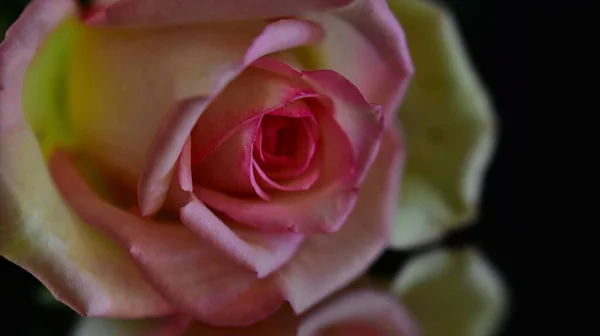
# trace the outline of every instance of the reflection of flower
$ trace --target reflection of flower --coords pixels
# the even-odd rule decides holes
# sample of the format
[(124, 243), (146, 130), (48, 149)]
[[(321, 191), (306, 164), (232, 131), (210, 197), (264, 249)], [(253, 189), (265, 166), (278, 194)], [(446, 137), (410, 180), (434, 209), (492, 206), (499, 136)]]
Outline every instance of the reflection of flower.
[(465, 250), (453, 252), (438, 250), (413, 258), (388, 286), (389, 293), (373, 290), (367, 282), (355, 285), (326, 300), (301, 316), (297, 316), (287, 305), (266, 320), (247, 328), (218, 328), (197, 323), (187, 326), (190, 321), (180, 317), (170, 319), (138, 321), (134, 322), (100, 319), (81, 320), (76, 327), (72, 336), (135, 336), (150, 335), (221, 336), (229, 335), (264, 336), (320, 335), (337, 336), (388, 336), (495, 336), (503, 320), (506, 307), (505, 289), (496, 272), (477, 249), (469, 248)]
[(451, 14), (442, 7), (426, 0), (389, 0), (390, 7), (397, 16), (406, 34), (409, 48), (415, 64), (416, 72), (398, 114), (405, 131), (407, 146), (407, 165), (403, 180), (402, 196), (392, 243), (398, 247), (405, 248), (414, 246), (440, 238), (445, 232), (465, 225), (476, 216), (483, 179), (493, 151), (496, 135), (495, 121), (489, 97), (470, 62)]
[(468, 248), (463, 250), (453, 251), (436, 250), (410, 260), (394, 280), (391, 288), (392, 294), (397, 295), (414, 317), (422, 332), (421, 336), (489, 336), (496, 335), (501, 324), (504, 319), (507, 302), (507, 291), (499, 275), (479, 250), (475, 248)]
[(96, 319), (82, 320), (75, 328), (72, 336), (140, 336), (144, 335), (161, 336), (181, 335), (181, 330), (186, 329), (183, 336), (230, 336), (234, 335), (255, 336), (370, 336), (418, 336), (419, 332), (410, 315), (395, 298), (383, 292), (368, 289), (354, 288), (342, 292), (328, 299), (301, 316), (297, 316), (290, 307), (285, 306), (269, 318), (249, 327), (227, 328), (214, 327), (198, 323), (194, 323), (187, 327), (181, 328), (184, 324), (182, 320), (177, 318), (170, 320), (150, 320), (133, 323), (125, 321)]

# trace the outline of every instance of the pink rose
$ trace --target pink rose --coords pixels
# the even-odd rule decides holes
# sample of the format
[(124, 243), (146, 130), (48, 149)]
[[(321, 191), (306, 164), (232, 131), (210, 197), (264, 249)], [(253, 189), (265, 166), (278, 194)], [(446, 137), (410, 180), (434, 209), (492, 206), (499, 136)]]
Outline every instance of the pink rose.
[(85, 316), (140, 318), (182, 312), (212, 325), (245, 325), (267, 317), (287, 301), (298, 315), (360, 275), (388, 244), (389, 229), (395, 215), (403, 158), (402, 139), (393, 118), (413, 71), (401, 28), (383, 0), (269, 0), (175, 1), (143, 0), (99, 1), (90, 9), (78, 12), (74, 0), (34, 0), (10, 30), (0, 48), (0, 253), (38, 277), (57, 298)]

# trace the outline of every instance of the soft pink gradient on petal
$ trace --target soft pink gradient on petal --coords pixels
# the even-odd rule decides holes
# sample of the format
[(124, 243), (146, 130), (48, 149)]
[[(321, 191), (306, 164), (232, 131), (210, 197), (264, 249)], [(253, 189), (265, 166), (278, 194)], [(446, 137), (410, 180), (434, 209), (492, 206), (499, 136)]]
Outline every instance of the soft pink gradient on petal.
[[(185, 141), (195, 127), (196, 123), (201, 127), (216, 127), (206, 135), (202, 132), (198, 135), (192, 135), (192, 140), (199, 136), (202, 140), (193, 142), (193, 146), (198, 143), (207, 145), (209, 151), (217, 145), (216, 141), (221, 141), (224, 136), (242, 121), (238, 118), (229, 118), (223, 119), (221, 113), (212, 118), (209, 114), (201, 117), (210, 103), (219, 106), (218, 98), (221, 91), (226, 90), (226, 86), (254, 61), (262, 56), (292, 47), (314, 43), (322, 32), (308, 21), (294, 20), (286, 20), (282, 23), (278, 21), (267, 26), (263, 32), (254, 40), (261, 43), (251, 45), (238, 68), (223, 74), (220, 85), (213, 89), (213, 94), (209, 97), (200, 97), (179, 103), (166, 116), (152, 142), (145, 166), (138, 184), (138, 193), (140, 197), (139, 206), (143, 215), (150, 215), (157, 211), (165, 201), (168, 183), (172, 176), (172, 169), (183, 146)], [(289, 39), (282, 43), (280, 38), (275, 40), (274, 36), (279, 34), (279, 29), (288, 31), (296, 29), (300, 31), (297, 35), (288, 35)], [(266, 99), (281, 99), (278, 95), (266, 95)], [(266, 101), (257, 100), (267, 106), (274, 106)], [(269, 44), (262, 41), (268, 41), (274, 38), (274, 44)], [(200, 149), (200, 156), (208, 154)], [(247, 113), (248, 108), (240, 110)], [(231, 105), (223, 104), (227, 109)], [(229, 124), (220, 121), (225, 119)], [(223, 136), (215, 138), (215, 134)], [(215, 110), (219, 107), (210, 106)], [(246, 102), (247, 98), (239, 102)], [(273, 24), (278, 24), (274, 29)], [(245, 86), (246, 89), (252, 86)], [(254, 101), (255, 97), (250, 100)]]
[(365, 180), (355, 207), (343, 226), (338, 232), (327, 235), (316, 235), (308, 237), (293, 257), (277, 274), (284, 293), (296, 312), (301, 313), (323, 298), (352, 281), (368, 267), (382, 252), (388, 243), (391, 225), (395, 217), (400, 178), (404, 165), (404, 147), (397, 129), (389, 127), (384, 134), (380, 150), (371, 170)]
[(397, 110), (408, 85), (414, 73), (414, 68), (403, 30), (385, 1), (379, 0), (356, 0), (353, 5), (330, 13), (311, 15), (307, 17), (322, 25), (325, 31), (326, 39), (318, 46), (317, 59), (318, 69), (328, 69), (339, 73), (355, 84), (369, 102), (376, 102), (382, 106), (384, 114), (387, 119), (386, 123), (390, 123), (392, 116)]
[[(175, 106), (171, 112), (167, 114), (167, 118), (159, 125), (158, 135), (153, 141), (155, 145), (150, 147), (151, 152), (147, 156), (146, 165), (138, 184), (138, 204), (141, 214), (145, 216), (155, 213), (165, 202), (174, 171), (176, 161), (179, 157), (184, 146), (189, 137), (189, 132), (186, 132), (206, 107), (209, 100), (203, 97), (181, 102)], [(170, 137), (164, 137), (167, 133)]]
[(307, 315), (298, 327), (297, 336), (419, 336), (419, 330), (409, 314), (393, 296), (389, 296), (382, 293), (370, 290), (362, 290), (348, 292), (317, 310)]
[(281, 17), (297, 16), (311, 12), (319, 12), (339, 8), (349, 4), (354, 0), (255, 0), (251, 1), (243, 0), (226, 1), (204, 0), (182, 0), (174, 1), (152, 0), (120, 0), (105, 10), (101, 24), (125, 26), (149, 26), (172, 25), (206, 22), (237, 20), (262, 19)]
[(357, 180), (361, 182), (368, 171), (377, 153), (381, 137), (383, 125), (383, 117), (379, 106), (372, 105), (366, 102), (361, 94), (353, 84), (340, 75), (332, 71), (326, 70), (320, 71), (304, 72), (303, 76), (320, 91), (326, 92), (333, 102), (334, 116), (336, 121), (350, 140), (355, 155)]
[(107, 235), (128, 251), (146, 276), (148, 281), (164, 295), (166, 299), (183, 309), (199, 320), (213, 324), (244, 325), (266, 317), (276, 310), (282, 302), (281, 296), (269, 281), (257, 282), (256, 273), (248, 270), (208, 242), (196, 238), (183, 226), (173, 223), (158, 223), (143, 219), (134, 214), (121, 210), (99, 199), (87, 185), (75, 168), (67, 154), (57, 151), (51, 159), (50, 168), (57, 185), (63, 195), (81, 218), (89, 224)]
[(252, 157), (253, 151), (253, 145), (256, 134), (257, 125), (260, 121), (258, 117), (251, 120), (249, 120), (240, 126), (235, 128), (235, 132), (222, 142), (207, 156), (198, 162), (195, 147), (193, 153), (193, 177), (194, 183), (210, 188), (220, 190), (224, 192), (242, 197), (258, 195), (262, 197), (264, 193), (257, 184), (253, 180), (253, 161)]

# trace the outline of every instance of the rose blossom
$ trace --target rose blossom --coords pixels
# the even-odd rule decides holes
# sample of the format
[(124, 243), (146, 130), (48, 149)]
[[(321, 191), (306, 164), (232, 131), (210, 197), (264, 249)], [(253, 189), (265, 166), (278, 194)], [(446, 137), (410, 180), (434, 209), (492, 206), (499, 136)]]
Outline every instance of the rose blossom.
[(73, 0), (33, 0), (0, 46), (0, 253), (36, 276), (59, 299), (83, 315), (130, 318), (160, 316), (182, 311), (201, 321), (221, 325), (248, 324), (268, 316), (287, 300), (297, 315), (360, 275), (386, 246), (396, 204), (403, 153), (401, 137), (393, 116), (413, 71), (400, 26), (383, 0), (240, 1), (174, 1), (130, 0), (98, 2), (84, 11), (78, 11)]

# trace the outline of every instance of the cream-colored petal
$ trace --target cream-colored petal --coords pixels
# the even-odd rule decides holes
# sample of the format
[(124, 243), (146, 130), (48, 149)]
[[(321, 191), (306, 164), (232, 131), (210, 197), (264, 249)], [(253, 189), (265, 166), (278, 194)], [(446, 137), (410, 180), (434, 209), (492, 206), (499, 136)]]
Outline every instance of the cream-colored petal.
[(422, 336), (492, 336), (496, 334), (504, 319), (508, 302), (507, 297), (507, 291), (499, 274), (480, 252), (474, 247), (459, 251), (436, 250), (410, 260), (393, 282), (392, 291), (398, 296), (415, 318), (422, 331)]
[(407, 165), (395, 232), (392, 245), (401, 248), (406, 248), (437, 239), (447, 231), (465, 225), (476, 216), (484, 176), (494, 150), (496, 135), (496, 122), (489, 96), (466, 52), (459, 32), (450, 12), (429, 1), (417, 0), (388, 0), (390, 7), (396, 15), (405, 31), (416, 71), (398, 115), (405, 131), (408, 150)]
[[(70, 210), (58, 193), (49, 175), (38, 143), (30, 125), (24, 118), (23, 86), (28, 68), (37, 52), (41, 52), (46, 38), (65, 20), (75, 14), (74, 2), (70, 0), (60, 0), (48, 1), (38, 0), (32, 2), (13, 26), (0, 46), (0, 254), (34, 275), (62, 302), (84, 315), (134, 317), (167, 314), (172, 309), (145, 281), (128, 255), (106, 238), (80, 221)], [(51, 114), (60, 107), (42, 97), (37, 96)], [(28, 119), (34, 124), (37, 119), (29, 114)], [(44, 79), (44, 74), (40, 74), (40, 80)]]

